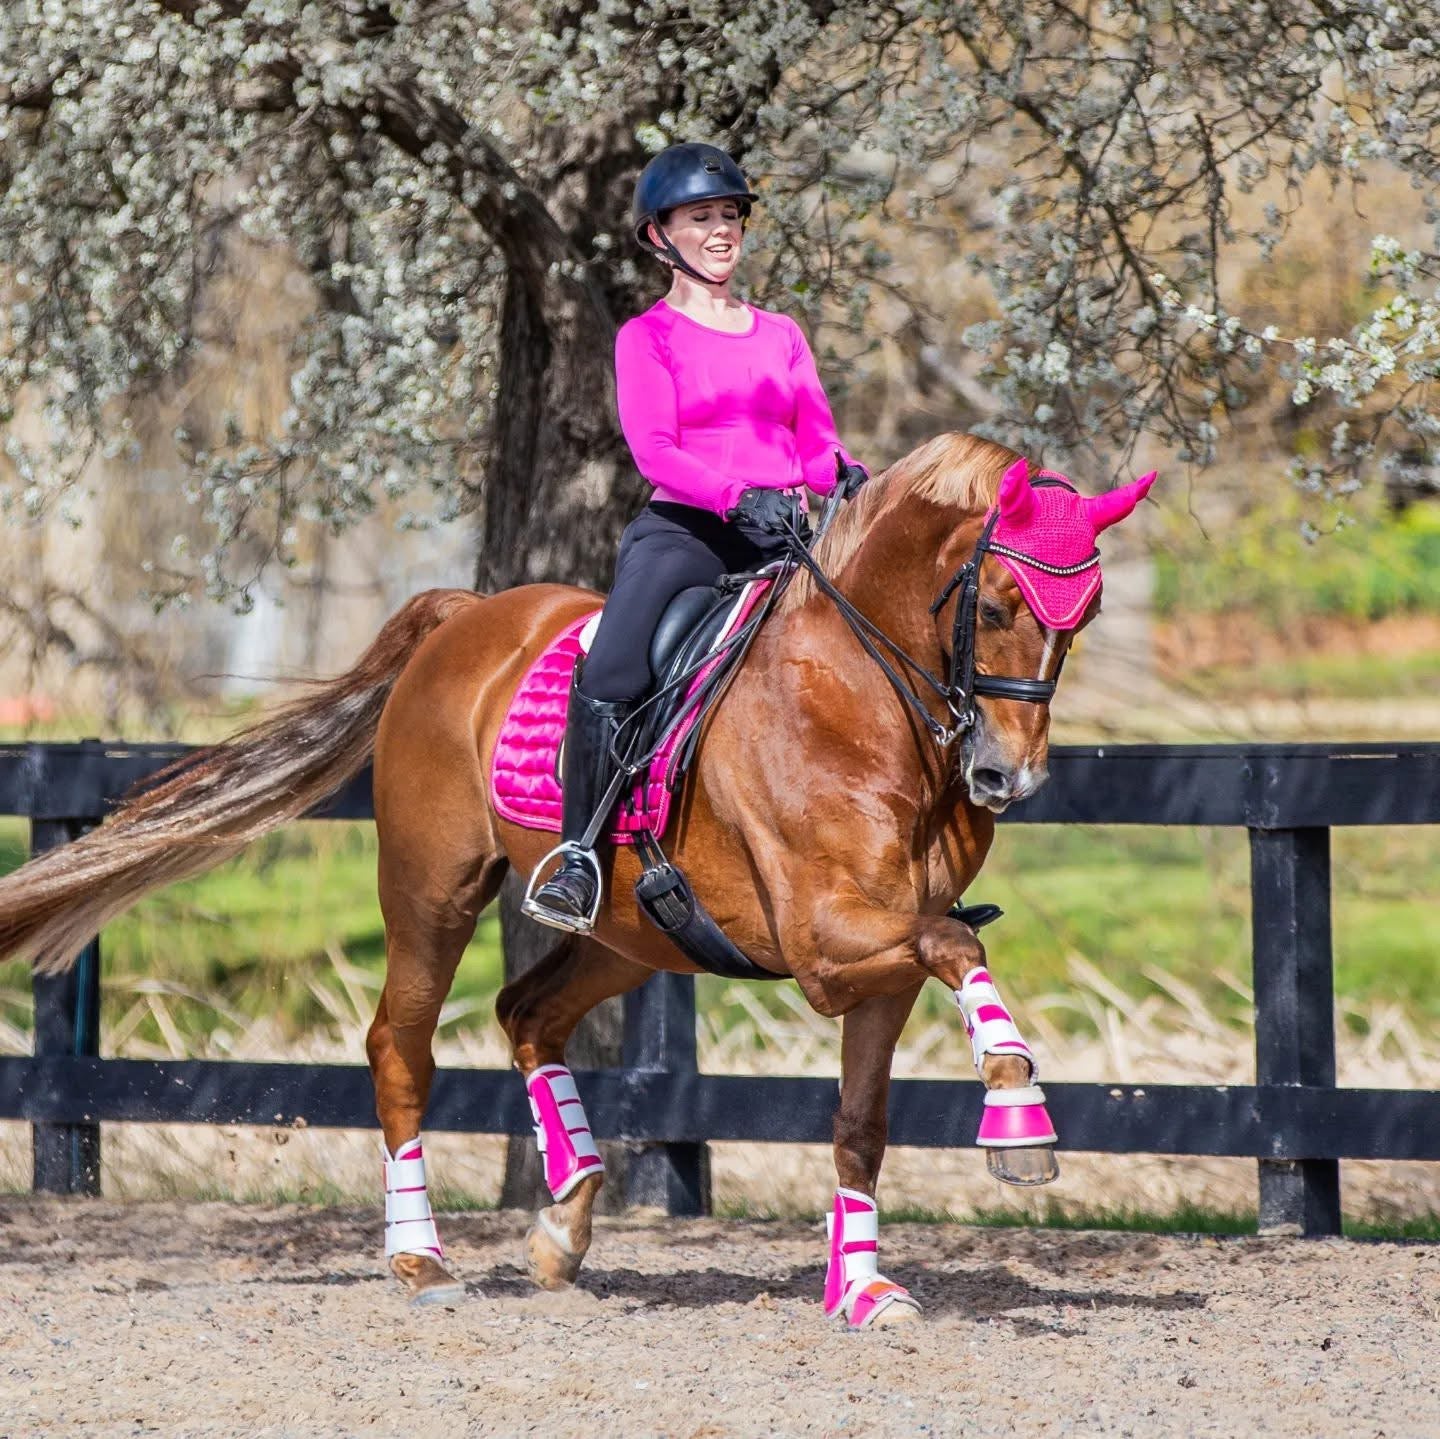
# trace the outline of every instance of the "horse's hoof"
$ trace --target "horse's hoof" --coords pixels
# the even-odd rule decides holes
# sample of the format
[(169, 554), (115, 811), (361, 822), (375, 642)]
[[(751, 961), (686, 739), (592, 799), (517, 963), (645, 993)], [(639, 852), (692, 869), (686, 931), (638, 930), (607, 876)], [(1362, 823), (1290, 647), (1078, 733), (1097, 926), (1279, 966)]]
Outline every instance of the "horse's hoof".
[(922, 1318), (920, 1307), (913, 1300), (909, 1302), (895, 1302), (875, 1313), (866, 1327), (883, 1327), (910, 1322)]
[(846, 1306), (846, 1320), (851, 1330), (881, 1327), (908, 1322), (920, 1318), (920, 1305), (903, 1287), (881, 1277), (865, 1287)]
[(429, 1255), (408, 1253), (392, 1256), (391, 1271), (405, 1288), (413, 1305), (447, 1305), (456, 1303), (464, 1297), (465, 1285), (448, 1272), (439, 1262)]
[(542, 1213), (527, 1234), (525, 1250), (526, 1266), (532, 1280), (540, 1287), (547, 1290), (559, 1290), (573, 1285), (585, 1256), (570, 1252), (546, 1222)]

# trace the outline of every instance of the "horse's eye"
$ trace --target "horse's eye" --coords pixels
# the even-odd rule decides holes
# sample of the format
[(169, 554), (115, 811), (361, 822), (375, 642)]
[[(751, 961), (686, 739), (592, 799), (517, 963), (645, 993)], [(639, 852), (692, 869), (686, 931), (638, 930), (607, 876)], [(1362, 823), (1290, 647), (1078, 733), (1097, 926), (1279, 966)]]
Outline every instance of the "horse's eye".
[(978, 611), (981, 622), (988, 627), (1009, 628), (1011, 623), (1011, 617), (1007, 607), (997, 601), (987, 598), (981, 598), (978, 607)]

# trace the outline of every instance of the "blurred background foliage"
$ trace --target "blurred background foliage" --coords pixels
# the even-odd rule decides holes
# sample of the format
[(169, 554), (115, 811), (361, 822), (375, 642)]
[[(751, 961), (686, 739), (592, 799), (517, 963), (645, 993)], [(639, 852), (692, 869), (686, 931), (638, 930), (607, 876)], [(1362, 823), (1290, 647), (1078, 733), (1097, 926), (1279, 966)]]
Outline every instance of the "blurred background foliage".
[(1222, 535), (1210, 535), (1185, 517), (1171, 519), (1153, 557), (1155, 611), (1161, 617), (1243, 611), (1243, 622), (1282, 630), (1308, 618), (1333, 616), (1356, 621), (1373, 621), (1404, 614), (1440, 614), (1440, 505), (1412, 505), (1396, 511), (1373, 495), (1332, 516), (1333, 531), (1311, 536), (1302, 529), (1299, 499), (1282, 491), (1278, 497), (1265, 496), (1225, 523)]

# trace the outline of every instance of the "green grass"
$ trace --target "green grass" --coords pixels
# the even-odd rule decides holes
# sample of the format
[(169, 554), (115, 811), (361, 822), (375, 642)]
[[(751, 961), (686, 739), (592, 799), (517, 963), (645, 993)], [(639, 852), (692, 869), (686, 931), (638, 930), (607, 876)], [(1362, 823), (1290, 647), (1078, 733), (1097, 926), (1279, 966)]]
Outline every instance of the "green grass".
[[(1000, 903), (1007, 915), (984, 932), (987, 948), (1016, 1003), (1026, 1008), (1046, 996), (1049, 1017), (1065, 1030), (1088, 1028), (1084, 995), (1077, 996), (1068, 971), (1070, 956), (1080, 956), (1131, 997), (1162, 991), (1171, 978), (1195, 990), (1212, 1013), (1240, 1015), (1249, 1003), (1235, 988), (1250, 983), (1249, 849), (1246, 833), (1238, 830), (1002, 826), (989, 861), (969, 898)], [(1432, 900), (1440, 890), (1440, 851), (1433, 828), (1335, 830), (1332, 839), (1336, 990), (1341, 998), (1361, 1008), (1386, 999), (1400, 1004), (1414, 1016), (1440, 1020), (1440, 908)], [(951, 1005), (950, 997), (932, 985), (923, 1000), (936, 1012)]]
[[(1085, 1031), (1094, 1021), (1070, 977), (1071, 957), (1081, 957), (1132, 998), (1154, 993), (1174, 979), (1196, 990), (1212, 1013), (1239, 1016), (1249, 1007), (1235, 986), (1249, 983), (1249, 851), (1243, 831), (1183, 829), (1002, 826), (989, 863), (969, 898), (1001, 903), (1007, 916), (985, 932), (987, 947), (1017, 1005), (1044, 1003), (1050, 1019), (1066, 1031)], [(235, 1022), (262, 1015), (278, 1018), (290, 1034), (330, 1021), (311, 985), (333, 985), (335, 954), (377, 979), (383, 971), (383, 928), (375, 892), (375, 836), (369, 824), (319, 823), (291, 827), (216, 872), (155, 895), (104, 931), (105, 1018), (112, 1022), (135, 1002), (133, 981), (158, 979), (185, 992), (166, 995), (166, 1004), (181, 1034), (211, 1031), (219, 1011)], [(1333, 863), (1337, 993), (1360, 1008), (1379, 1001), (1397, 1002), (1418, 1019), (1440, 1020), (1440, 851), (1433, 829), (1396, 827), (1334, 832)], [(481, 1023), (502, 980), (497, 917), (486, 915), (461, 965), (452, 994), (458, 1022)], [(0, 1018), (28, 1024), (28, 974), (14, 962), (0, 966)], [(722, 1028), (740, 1017), (723, 1003), (728, 982), (705, 978), (699, 1000)], [(24, 823), (0, 822), (0, 863), (12, 867), (25, 853)], [(933, 1013), (950, 1012), (954, 1000), (938, 986), (930, 986), (921, 1001)], [(784, 1012), (777, 991), (754, 985), (749, 993), (757, 1003)], [(138, 1034), (154, 1042), (164, 1041), (155, 1019), (146, 1019)]]
[(1394, 1221), (1344, 1220), (1344, 1233), (1348, 1238), (1385, 1240), (1410, 1240), (1434, 1243), (1440, 1241), (1440, 1214), (1432, 1213)]
[[(1347, 512), (1351, 522), (1311, 543), (1302, 535), (1300, 502), (1292, 496), (1229, 521), (1214, 536), (1201, 535), (1189, 518), (1176, 518), (1163, 546), (1155, 548), (1154, 604), (1160, 616), (1186, 612), (1228, 613), (1243, 611), (1266, 616), (1277, 626), (1304, 615), (1336, 615), (1371, 620), (1396, 613), (1440, 613), (1440, 506), (1416, 504), (1397, 517), (1380, 508), (1377, 496)], [(1339, 516), (1320, 515), (1319, 529), (1330, 532)]]
[(1249, 666), (1196, 669), (1187, 679), (1214, 699), (1236, 698), (1248, 700), (1258, 697), (1289, 699), (1333, 697), (1344, 698), (1383, 696), (1386, 700), (1421, 697), (1440, 697), (1440, 654), (1371, 654), (1353, 653), (1301, 655), (1286, 661)]
[(87, 708), (70, 709), (61, 704), (52, 717), (25, 724), (0, 725), (0, 744), (22, 744), (28, 742), (72, 742), (94, 738), (117, 739), (142, 733), (155, 742), (181, 741), (192, 744), (219, 742), (263, 716), (274, 703), (263, 694), (232, 698), (208, 694), (203, 700), (180, 696), (143, 709), (137, 701), (106, 721)]

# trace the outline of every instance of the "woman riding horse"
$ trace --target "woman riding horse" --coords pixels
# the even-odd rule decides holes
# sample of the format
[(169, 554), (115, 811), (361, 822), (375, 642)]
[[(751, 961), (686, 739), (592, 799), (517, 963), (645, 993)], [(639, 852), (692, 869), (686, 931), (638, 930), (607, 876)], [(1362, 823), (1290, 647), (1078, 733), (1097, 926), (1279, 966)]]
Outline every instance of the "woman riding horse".
[(601, 865), (582, 840), (615, 774), (618, 728), (651, 683), (649, 643), (666, 605), (684, 588), (713, 585), (723, 574), (757, 569), (787, 552), (787, 527), (798, 522), (797, 497), (805, 485), (824, 496), (839, 487), (847, 497), (869, 476), (842, 448), (809, 346), (791, 318), (740, 302), (730, 290), (754, 196), (734, 159), (710, 144), (674, 144), (648, 162), (636, 186), (632, 211), (635, 239), (674, 270), (667, 296), (619, 330), (615, 351), (616, 389), (621, 426), (641, 474), (656, 487), (649, 503), (623, 534), (611, 589), (587, 657), (576, 668), (569, 701), (563, 756), (562, 868), (527, 898), (525, 913), (557, 928), (587, 934), (600, 898)]
[[(1045, 781), (1051, 696), (1073, 634), (1099, 610), (1098, 534), (1133, 511), (1155, 476), (1092, 498), (987, 439), (941, 433), (864, 485), (775, 604), (702, 733), (667, 850), (736, 947), (762, 970), (794, 980), (817, 1013), (844, 1021), (824, 1309), (856, 1328), (913, 1316), (916, 1301), (877, 1269), (879, 1183), (893, 1050), (923, 985), (935, 978), (954, 995), (985, 1090), (979, 1139), (998, 1174), (1023, 1183), (1050, 1178), (1054, 1138), (1032, 1054), (997, 992), (979, 939), (953, 906), (983, 867), (999, 813)], [(387, 973), (367, 1044), (383, 1141), (386, 1259), (417, 1301), (454, 1300), (464, 1288), (447, 1269), (428, 1194), (421, 1133), (434, 1075), (432, 1039), (464, 949), (509, 869), (535, 871), (550, 836), (502, 815), (489, 785), (502, 731), (525, 678), (598, 608), (599, 595), (550, 583), (497, 592), (425, 591), (396, 613), (353, 667), (220, 745), (193, 752), (132, 795), (97, 829), (0, 879), (0, 956), (32, 957), (42, 970), (68, 968), (87, 940), (151, 889), (204, 871), (322, 803), (372, 758)], [(838, 446), (808, 352), (790, 322), (732, 304), (726, 290), (749, 191), (716, 151), (713, 170), (695, 169), (710, 219), (642, 204), (645, 237), (706, 279), (628, 326), (619, 352), (643, 368), (621, 405), (643, 468), (668, 451), (663, 497), (630, 529), (618, 584), (575, 702), (586, 765), (609, 764), (597, 735), (645, 682), (644, 639), (666, 595), (763, 556), (795, 511), (784, 490), (827, 488), (836, 451), (847, 487), (864, 476)], [(530, 1272), (546, 1287), (573, 1282), (586, 1255), (603, 1166), (564, 1054), (575, 1025), (599, 1003), (634, 990), (658, 970), (693, 974), (696, 968), (627, 896), (643, 868), (632, 848), (620, 847), (591, 933), (563, 933), (543, 960), (500, 991), (496, 1010), (528, 1092), (552, 1197), (526, 1240)], [(570, 930), (587, 897), (582, 879), (553, 898)], [(719, 410), (738, 418), (732, 435), (714, 420)]]

